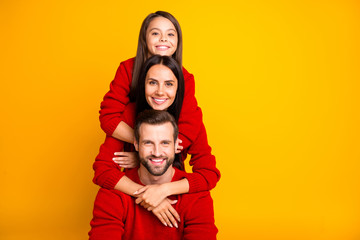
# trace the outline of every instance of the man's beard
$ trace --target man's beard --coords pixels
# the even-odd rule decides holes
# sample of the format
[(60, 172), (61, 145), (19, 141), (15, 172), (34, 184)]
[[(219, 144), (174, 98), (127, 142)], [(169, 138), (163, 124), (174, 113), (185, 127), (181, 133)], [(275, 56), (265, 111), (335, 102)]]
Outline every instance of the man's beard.
[[(156, 176), (160, 176), (164, 174), (173, 163), (175, 157), (170, 158), (166, 157), (150, 155), (151, 156), (146, 156), (145, 158), (139, 157), (140, 161), (141, 164), (147, 169), (150, 174)], [(166, 163), (164, 164), (166, 165), (156, 166), (151, 163), (150, 162), (149, 158), (164, 158)]]

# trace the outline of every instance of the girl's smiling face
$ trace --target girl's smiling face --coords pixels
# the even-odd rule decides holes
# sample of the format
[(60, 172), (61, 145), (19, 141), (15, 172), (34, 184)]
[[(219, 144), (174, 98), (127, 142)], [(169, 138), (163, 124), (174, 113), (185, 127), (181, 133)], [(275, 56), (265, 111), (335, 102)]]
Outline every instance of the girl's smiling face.
[(172, 71), (167, 67), (163, 65), (158, 64), (153, 66), (148, 70), (145, 81), (145, 96), (146, 100), (150, 107), (156, 110), (165, 110), (172, 105), (175, 99), (178, 85), (178, 81)]
[(175, 27), (171, 21), (166, 18), (162, 17), (155, 17), (150, 23), (147, 29), (146, 34), (146, 42), (150, 57), (152, 55), (172, 56), (177, 48), (178, 40), (178, 36)]

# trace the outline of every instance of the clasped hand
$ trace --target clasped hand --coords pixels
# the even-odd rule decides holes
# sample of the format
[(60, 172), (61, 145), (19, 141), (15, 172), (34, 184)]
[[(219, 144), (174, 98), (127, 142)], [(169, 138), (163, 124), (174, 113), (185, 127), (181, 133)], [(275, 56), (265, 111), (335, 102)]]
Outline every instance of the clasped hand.
[(135, 199), (136, 204), (139, 204), (148, 210), (153, 212), (164, 225), (167, 226), (174, 227), (172, 226), (178, 227), (177, 221), (180, 222), (180, 218), (177, 212), (173, 207), (172, 204), (176, 204), (177, 200), (172, 200), (168, 199), (167, 189), (165, 185), (159, 184), (154, 185), (149, 185), (145, 186), (134, 193), (136, 200)]

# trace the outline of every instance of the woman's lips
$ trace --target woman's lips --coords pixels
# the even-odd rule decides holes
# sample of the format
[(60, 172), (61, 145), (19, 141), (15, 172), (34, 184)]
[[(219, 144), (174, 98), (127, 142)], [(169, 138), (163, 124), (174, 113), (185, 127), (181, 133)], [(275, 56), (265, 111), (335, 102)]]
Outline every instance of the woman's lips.
[(164, 103), (164, 101), (165, 103), (167, 99), (165, 98), (166, 99), (156, 98), (152, 98), (154, 103), (158, 105), (160, 105)]

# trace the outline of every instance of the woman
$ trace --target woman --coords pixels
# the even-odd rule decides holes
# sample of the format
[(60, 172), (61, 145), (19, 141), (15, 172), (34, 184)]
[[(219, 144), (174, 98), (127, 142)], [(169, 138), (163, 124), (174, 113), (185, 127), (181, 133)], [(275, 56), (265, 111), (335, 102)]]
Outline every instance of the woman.
[[(184, 149), (182, 155), (191, 154), (190, 165), (196, 163), (193, 168), (195, 173), (188, 173), (187, 178), (179, 181), (160, 185), (150, 185), (143, 187), (133, 182), (125, 176), (120, 170), (120, 166), (116, 165), (112, 160), (112, 154), (116, 151), (122, 150), (124, 143), (108, 135), (102, 146), (94, 164), (95, 176), (93, 181), (103, 187), (113, 189), (110, 182), (114, 179), (118, 182), (114, 188), (130, 195), (138, 197), (136, 201), (153, 212), (164, 224), (172, 226), (171, 221), (175, 226), (177, 225), (173, 217), (178, 215), (170, 205), (167, 196), (189, 192), (189, 188), (183, 188), (182, 185), (186, 185), (193, 175), (206, 175), (210, 183), (219, 180), (220, 174), (215, 165), (215, 158), (211, 153), (211, 149), (207, 143), (207, 139), (205, 129), (203, 123), (198, 137), (189, 148)], [(175, 60), (170, 57), (155, 55), (150, 58), (145, 62), (143, 70), (140, 74), (137, 90), (136, 104), (132, 103), (128, 104), (126, 113), (123, 118), (129, 126), (133, 126), (137, 114), (146, 109), (166, 110), (172, 114), (176, 120), (178, 120), (183, 102), (184, 90), (184, 81), (181, 69)], [(175, 166), (182, 169), (182, 162), (178, 157), (174, 165)], [(146, 202), (146, 194), (152, 196), (155, 200)], [(175, 184), (174, 188), (168, 187)], [(201, 185), (208, 185), (206, 182)], [(162, 100), (159, 105), (158, 100)], [(182, 128), (178, 130), (182, 133)], [(168, 209), (161, 212), (164, 208)], [(160, 204), (163, 204), (156, 209)]]

